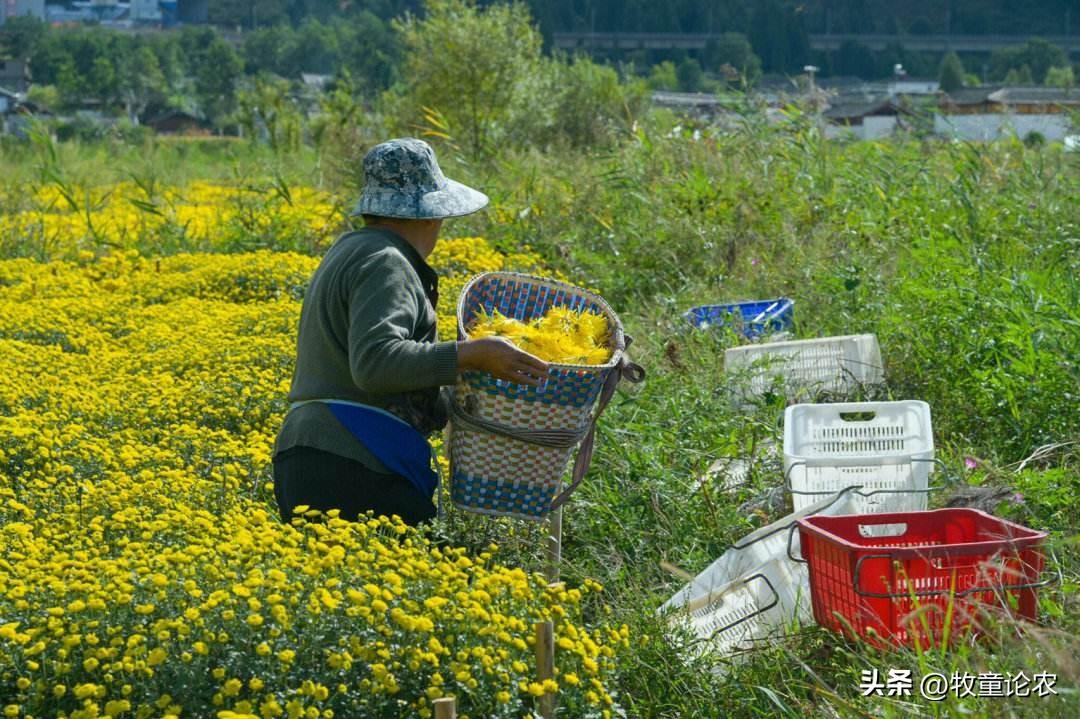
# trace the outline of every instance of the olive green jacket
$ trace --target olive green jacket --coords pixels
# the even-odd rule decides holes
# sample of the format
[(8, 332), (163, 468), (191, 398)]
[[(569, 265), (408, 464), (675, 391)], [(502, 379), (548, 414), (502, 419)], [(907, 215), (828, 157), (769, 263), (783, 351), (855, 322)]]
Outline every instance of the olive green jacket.
[[(426, 436), (442, 428), (447, 422), (447, 403), (439, 387), (454, 384), (457, 374), (457, 342), (437, 342), (435, 305), (438, 297), (438, 276), (406, 239), (388, 230), (367, 228), (345, 234), (329, 249), (314, 274), (303, 302), (299, 326), (295, 370), (288, 398), (291, 403), (313, 399), (342, 399), (382, 408), (402, 418)], [(287, 415), (275, 443), (274, 455), (295, 446), (312, 447), (357, 460), (377, 471), (387, 471), (371, 452), (343, 427), (323, 403), (312, 403), (294, 407)]]

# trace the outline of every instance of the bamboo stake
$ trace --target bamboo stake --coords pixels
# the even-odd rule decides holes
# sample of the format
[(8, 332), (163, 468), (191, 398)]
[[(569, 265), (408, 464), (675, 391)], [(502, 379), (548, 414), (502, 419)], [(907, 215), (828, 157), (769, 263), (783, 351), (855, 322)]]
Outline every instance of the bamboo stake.
[[(546, 679), (554, 679), (554, 637), (552, 620), (535, 623), (536, 640), (535, 647), (537, 670), (537, 680), (542, 683)], [(537, 699), (539, 715), (545, 719), (555, 719), (555, 695), (547, 693)]]
[(453, 697), (445, 697), (434, 700), (433, 704), (434, 708), (434, 715), (435, 719), (456, 719), (456, 699)]
[(547, 545), (547, 579), (550, 584), (559, 581), (561, 560), (562, 528), (563, 508), (559, 507), (549, 514), (549, 533)]

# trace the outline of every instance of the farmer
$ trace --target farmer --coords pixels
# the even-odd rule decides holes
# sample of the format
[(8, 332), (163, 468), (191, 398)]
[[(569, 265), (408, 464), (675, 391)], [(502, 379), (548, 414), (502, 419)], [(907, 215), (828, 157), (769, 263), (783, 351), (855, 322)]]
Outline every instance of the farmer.
[(377, 515), (399, 515), (407, 524), (420, 524), (436, 515), (432, 497), (438, 483), (426, 437), (446, 426), (448, 401), (440, 388), (454, 383), (459, 372), (469, 370), (489, 372), (497, 378), (536, 385), (548, 365), (499, 337), (462, 341), (438, 341), (436, 327), (438, 275), (425, 261), (436, 245), (443, 219), (477, 212), (489, 202), (486, 195), (443, 176), (430, 145), (420, 140), (405, 137), (374, 146), (363, 159), (365, 185), (354, 215), (362, 215), (364, 228), (342, 235), (327, 252), (313, 276), (301, 309), (295, 370), (288, 398), (292, 402), (276, 441), (273, 461), (275, 494), (283, 521), (288, 521), (299, 504), (323, 511), (339, 509), (341, 518), (353, 520), (369, 509)]

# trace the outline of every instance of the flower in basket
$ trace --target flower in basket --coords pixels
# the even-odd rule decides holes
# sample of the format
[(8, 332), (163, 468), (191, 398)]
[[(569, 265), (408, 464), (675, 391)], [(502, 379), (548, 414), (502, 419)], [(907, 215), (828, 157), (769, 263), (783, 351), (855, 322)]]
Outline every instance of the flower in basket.
[(612, 354), (610, 346), (610, 333), (607, 320), (603, 315), (585, 310), (575, 310), (565, 307), (553, 307), (541, 317), (525, 322), (507, 317), (496, 310), (489, 313), (481, 311), (468, 330), (469, 337), (476, 338), (495, 336), (503, 337), (546, 362), (581, 365), (600, 365), (609, 361)]

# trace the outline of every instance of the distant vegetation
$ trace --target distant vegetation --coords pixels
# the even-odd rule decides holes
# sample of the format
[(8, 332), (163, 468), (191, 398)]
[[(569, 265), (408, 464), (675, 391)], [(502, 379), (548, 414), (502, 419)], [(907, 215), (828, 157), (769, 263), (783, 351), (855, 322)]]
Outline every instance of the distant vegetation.
[[(367, 0), (342, 3), (337, 0), (235, 0), (211, 4), (212, 26), (186, 27), (179, 31), (135, 34), (93, 27), (53, 28), (29, 18), (13, 18), (0, 28), (0, 56), (29, 58), (35, 94), (31, 99), (54, 110), (93, 108), (137, 121), (173, 108), (204, 117), (217, 129), (241, 128), (245, 94), (273, 85), (270, 75), (296, 82), (303, 72), (334, 77), (331, 87), (369, 104), (400, 86), (408, 69), (403, 60), (415, 18), (434, 14), (453, 18), (476, 9), (471, 0)], [(506, 11), (535, 20), (533, 54), (550, 45), (551, 33), (572, 30), (679, 32), (708, 32), (716, 35), (702, 51), (638, 51), (592, 57), (617, 69), (619, 80), (644, 79), (656, 90), (714, 91), (729, 84), (753, 83), (764, 74), (798, 74), (807, 62), (820, 66), (822, 76), (855, 75), (868, 79), (891, 76), (897, 63), (913, 76), (936, 77), (941, 70), (942, 56), (908, 51), (903, 46), (903, 34), (958, 33), (1063, 34), (1070, 1), (1050, 0), (1022, 4), (976, 0), (955, 0), (947, 17), (940, 2), (885, 3), (871, 0), (795, 3), (777, 0), (650, 3), (603, 0), (533, 0)], [(949, 60), (949, 84), (989, 81), (1065, 85), (1075, 81), (1076, 70), (1060, 48), (1039, 40), (984, 56), (964, 54), (959, 68)], [(897, 44), (876, 52), (854, 40), (829, 53), (810, 50), (808, 33), (897, 33)], [(600, 83), (612, 83), (607, 70), (571, 63), (578, 73)]]

